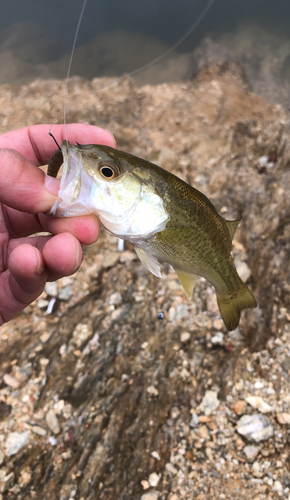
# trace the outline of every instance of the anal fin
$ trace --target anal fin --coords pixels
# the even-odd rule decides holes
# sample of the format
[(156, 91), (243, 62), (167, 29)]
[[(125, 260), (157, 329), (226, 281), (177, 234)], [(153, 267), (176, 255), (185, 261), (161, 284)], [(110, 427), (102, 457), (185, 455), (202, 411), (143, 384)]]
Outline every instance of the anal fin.
[(162, 278), (161, 269), (160, 270), (160, 265), (157, 259), (150, 253), (149, 252), (135, 246), (135, 250), (139, 258), (145, 267), (153, 274), (159, 278)]
[(188, 298), (190, 299), (192, 298), (195, 285), (197, 278), (197, 276), (180, 270), (175, 269), (177, 275), (180, 281), (184, 291)]

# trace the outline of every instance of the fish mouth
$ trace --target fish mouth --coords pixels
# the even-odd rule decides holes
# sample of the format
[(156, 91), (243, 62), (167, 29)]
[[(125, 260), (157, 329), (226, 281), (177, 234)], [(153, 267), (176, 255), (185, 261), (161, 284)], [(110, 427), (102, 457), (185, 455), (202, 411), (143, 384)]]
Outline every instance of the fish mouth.
[(87, 215), (93, 213), (93, 209), (89, 205), (93, 183), (93, 179), (88, 175), (83, 167), (81, 155), (77, 148), (73, 146), (67, 141), (63, 141), (61, 148), (63, 156), (63, 171), (60, 183), (60, 187), (57, 198), (50, 210), (47, 213), (47, 215), (58, 217), (69, 217), (83, 215)]

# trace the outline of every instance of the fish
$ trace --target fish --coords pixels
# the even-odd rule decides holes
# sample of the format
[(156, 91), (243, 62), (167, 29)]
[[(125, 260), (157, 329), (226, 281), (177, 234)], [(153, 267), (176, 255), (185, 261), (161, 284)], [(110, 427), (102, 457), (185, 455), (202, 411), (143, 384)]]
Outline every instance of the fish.
[(162, 277), (160, 263), (168, 263), (174, 268), (187, 297), (192, 299), (197, 277), (202, 276), (215, 287), (217, 302), (223, 322), (229, 331), (233, 330), (238, 326), (242, 309), (255, 308), (257, 303), (249, 288), (239, 277), (231, 255), (232, 240), (241, 218), (229, 221), (222, 217), (208, 198), (201, 192), (166, 170), (148, 161), (128, 153), (102, 145), (74, 145), (64, 140), (61, 147), (51, 158), (48, 167), (48, 175), (56, 176), (63, 162), (63, 170), (58, 196), (48, 215), (59, 217), (68, 217), (94, 213), (109, 233), (132, 243), (139, 258), (146, 268), (157, 277)]

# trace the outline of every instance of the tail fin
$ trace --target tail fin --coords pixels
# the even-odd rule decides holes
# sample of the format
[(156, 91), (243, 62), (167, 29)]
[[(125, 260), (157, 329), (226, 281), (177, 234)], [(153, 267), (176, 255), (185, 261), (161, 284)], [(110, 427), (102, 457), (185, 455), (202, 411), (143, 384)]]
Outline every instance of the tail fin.
[(237, 296), (233, 298), (229, 296), (223, 296), (217, 294), (217, 301), (220, 311), (223, 320), (226, 327), (229, 331), (234, 330), (239, 325), (240, 315), (242, 310), (248, 308), (253, 308), (257, 306), (256, 301), (252, 294), (245, 284)]

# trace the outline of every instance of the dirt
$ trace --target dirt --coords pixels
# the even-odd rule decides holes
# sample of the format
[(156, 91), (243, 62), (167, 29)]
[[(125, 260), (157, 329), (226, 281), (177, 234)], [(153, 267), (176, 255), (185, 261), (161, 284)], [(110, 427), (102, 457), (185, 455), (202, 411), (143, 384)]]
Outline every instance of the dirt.
[[(109, 79), (83, 80), (74, 78), (69, 87), (67, 122), (84, 121), (112, 130), (120, 148), (161, 164), (205, 193), (228, 220), (242, 214), (242, 221), (233, 241), (233, 253), (237, 267), (256, 297), (259, 307), (243, 313), (239, 328), (231, 333), (226, 331), (220, 319), (213, 288), (203, 278), (198, 281), (193, 302), (187, 300), (173, 270), (165, 267), (163, 281), (147, 273), (128, 244), (124, 253), (117, 252), (117, 240), (103, 232), (96, 244), (86, 249), (82, 268), (73, 277), (60, 280), (54, 290), (48, 288), (38, 300), (12, 321), (1, 328), (0, 445), (0, 474), (2, 499), (109, 499), (127, 500), (232, 499), (290, 498), (289, 445), (290, 406), (289, 388), (290, 352), (288, 347), (290, 334), (289, 295), (290, 233), (289, 186), (290, 181), (289, 116), (280, 106), (274, 106), (251, 92), (242, 67), (237, 62), (210, 63), (191, 82), (138, 86), (128, 79), (108, 87)], [(62, 121), (64, 81), (35, 81), (16, 90), (7, 85), (0, 87), (0, 133), (35, 123)], [(240, 418), (263, 414), (264, 439), (242, 434)], [(52, 314), (46, 314), (46, 307), (54, 295), (56, 301)], [(9, 442), (13, 438), (19, 444), (18, 452), (10, 453)], [(29, 440), (21, 447), (19, 435), (26, 432)]]

